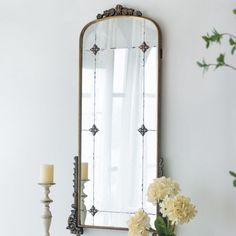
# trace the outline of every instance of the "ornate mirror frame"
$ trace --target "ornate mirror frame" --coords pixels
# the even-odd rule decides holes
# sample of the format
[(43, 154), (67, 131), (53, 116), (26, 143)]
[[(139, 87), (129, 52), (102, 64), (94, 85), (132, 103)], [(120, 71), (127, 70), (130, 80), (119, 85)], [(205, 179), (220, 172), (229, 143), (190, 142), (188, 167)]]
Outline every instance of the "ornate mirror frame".
[(111, 229), (116, 230), (127, 230), (127, 228), (108, 227), (98, 226), (94, 226), (82, 225), (80, 222), (79, 211), (80, 213), (80, 194), (81, 184), (80, 180), (81, 178), (81, 174), (79, 170), (81, 170), (81, 131), (82, 121), (81, 117), (82, 107), (82, 69), (83, 63), (82, 59), (83, 49), (83, 37), (86, 30), (91, 25), (99, 22), (109, 18), (120, 17), (129, 17), (146, 19), (150, 21), (154, 24), (157, 29), (158, 38), (159, 40), (157, 45), (158, 57), (158, 63), (157, 70), (158, 68), (157, 81), (157, 100), (158, 98), (157, 107), (157, 113), (158, 111), (157, 120), (158, 118), (157, 125), (157, 171), (158, 169), (157, 177), (163, 176), (163, 160), (160, 156), (160, 103), (161, 101), (160, 96), (161, 82), (160, 84), (161, 70), (162, 49), (161, 40), (161, 33), (160, 28), (156, 22), (148, 17), (144, 17), (140, 11), (129, 8), (124, 7), (121, 5), (117, 5), (116, 7), (105, 11), (101, 14), (97, 14), (97, 19), (92, 21), (83, 27), (80, 35), (79, 62), (79, 110), (78, 108), (79, 116), (78, 128), (79, 132), (78, 147), (79, 147), (78, 154), (79, 155), (74, 157), (74, 173), (73, 188), (74, 190), (73, 195), (74, 201), (73, 201), (71, 213), (68, 219), (68, 224), (67, 229), (69, 229), (72, 234), (78, 235), (83, 234), (85, 228)]

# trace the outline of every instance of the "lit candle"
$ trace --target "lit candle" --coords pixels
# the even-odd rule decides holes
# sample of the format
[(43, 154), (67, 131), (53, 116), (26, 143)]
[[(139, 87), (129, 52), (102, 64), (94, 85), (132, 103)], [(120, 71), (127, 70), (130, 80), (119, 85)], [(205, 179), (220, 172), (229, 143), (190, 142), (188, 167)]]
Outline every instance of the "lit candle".
[(88, 163), (84, 162), (82, 163), (81, 164), (81, 180), (87, 180), (88, 178)]
[(54, 166), (52, 165), (44, 164), (46, 165), (41, 165), (40, 168), (40, 183), (46, 184), (49, 183), (53, 183), (54, 171)]

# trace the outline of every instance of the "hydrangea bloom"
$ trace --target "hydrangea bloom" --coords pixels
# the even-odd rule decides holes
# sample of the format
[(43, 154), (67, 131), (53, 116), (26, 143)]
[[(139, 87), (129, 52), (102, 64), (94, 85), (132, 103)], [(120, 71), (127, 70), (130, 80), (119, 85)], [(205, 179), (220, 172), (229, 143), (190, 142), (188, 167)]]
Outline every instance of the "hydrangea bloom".
[(172, 224), (181, 224), (188, 223), (196, 214), (197, 213), (196, 208), (191, 202), (190, 199), (184, 196), (179, 195), (172, 198), (170, 198), (166, 197), (160, 205), (160, 211), (164, 217), (168, 217)]
[(147, 215), (143, 209), (139, 209), (134, 216), (129, 219), (128, 225), (129, 231), (128, 235), (131, 236), (148, 236), (148, 232), (146, 229), (150, 227), (150, 219), (148, 215)]
[(148, 190), (148, 194), (147, 192), (148, 197), (148, 201), (154, 204), (155, 205), (165, 198), (167, 196), (171, 197), (176, 195), (179, 193), (180, 189), (178, 184), (170, 179), (163, 176), (164, 177), (161, 177), (153, 180), (155, 181), (149, 185)]

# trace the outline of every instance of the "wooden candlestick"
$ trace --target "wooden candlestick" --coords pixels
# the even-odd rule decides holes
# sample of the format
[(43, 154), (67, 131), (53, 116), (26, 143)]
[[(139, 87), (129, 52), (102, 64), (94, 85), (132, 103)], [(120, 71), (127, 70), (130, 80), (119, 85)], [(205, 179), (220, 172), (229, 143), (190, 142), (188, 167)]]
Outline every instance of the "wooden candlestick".
[(41, 201), (44, 205), (42, 218), (44, 227), (45, 234), (43, 235), (48, 236), (50, 236), (50, 232), (49, 232), (51, 224), (52, 215), (51, 213), (49, 204), (54, 201), (49, 197), (50, 189), (50, 187), (53, 185), (55, 185), (55, 183), (39, 183), (44, 189), (44, 197)]

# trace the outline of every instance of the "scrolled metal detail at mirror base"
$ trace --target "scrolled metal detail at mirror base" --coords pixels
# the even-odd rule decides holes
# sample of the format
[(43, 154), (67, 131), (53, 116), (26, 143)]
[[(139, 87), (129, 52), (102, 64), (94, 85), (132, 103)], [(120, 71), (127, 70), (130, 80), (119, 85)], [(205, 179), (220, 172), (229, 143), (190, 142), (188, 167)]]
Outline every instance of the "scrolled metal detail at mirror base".
[(106, 10), (102, 13), (104, 14), (99, 14), (97, 15), (97, 19), (101, 19), (106, 17), (117, 16), (142, 16), (142, 13), (140, 11), (132, 9), (133, 8), (128, 8), (122, 6), (122, 5), (118, 5), (114, 8), (110, 8), (112, 9)]
[(164, 160), (161, 156), (159, 160), (158, 171), (158, 177), (164, 176)]
[(69, 229), (72, 235), (73, 234), (77, 234), (75, 235), (82, 234), (83, 234), (83, 228), (81, 227), (76, 226), (78, 225), (77, 220), (77, 213), (78, 211), (74, 209), (75, 210), (71, 210), (71, 214), (68, 219), (68, 224), (67, 229)]
[(82, 227), (78, 227), (78, 156), (75, 156), (74, 159), (74, 170), (73, 177), (74, 175), (73, 184), (74, 191), (73, 194), (74, 202), (71, 206), (72, 208), (71, 213), (68, 219), (68, 224), (67, 229), (69, 229), (71, 233), (71, 234), (75, 234), (78, 235), (83, 234), (83, 229)]

